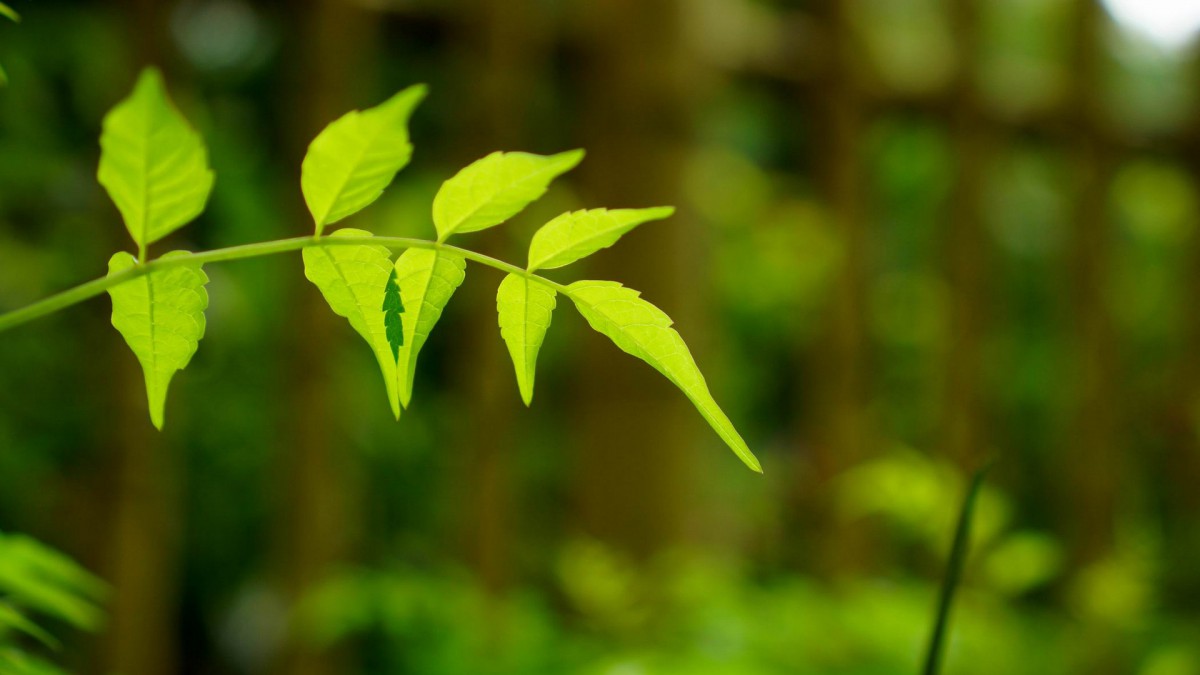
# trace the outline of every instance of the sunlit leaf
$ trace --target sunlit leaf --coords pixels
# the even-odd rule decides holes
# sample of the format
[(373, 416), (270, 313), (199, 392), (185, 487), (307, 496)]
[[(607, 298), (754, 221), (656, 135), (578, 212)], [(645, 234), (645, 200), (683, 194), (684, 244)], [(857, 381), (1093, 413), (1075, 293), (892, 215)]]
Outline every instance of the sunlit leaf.
[(6, 3), (0, 2), (0, 15), (9, 19), (15, 22), (20, 22), (20, 15), (8, 5)]
[(311, 143), (302, 164), (301, 186), (304, 197), (315, 222), (317, 235), (325, 227), (359, 211), (376, 200), (398, 172), (409, 162), (412, 152), (407, 125), (410, 115), (427, 93), (425, 85), (414, 85), (398, 93), (380, 105), (363, 111), (351, 111), (328, 125)]
[(400, 348), (397, 368), (400, 401), (406, 408), (411, 398), (417, 359), (420, 351), (454, 292), (465, 278), (465, 258), (447, 251), (412, 248), (400, 255), (395, 264), (396, 281), (399, 286), (403, 305), (406, 310), (403, 315), (403, 344)]
[(529, 270), (560, 268), (612, 245), (623, 235), (642, 223), (666, 218), (674, 213), (674, 207), (656, 207), (643, 209), (596, 209), (565, 213), (548, 222), (533, 235), (529, 251)]
[(672, 320), (658, 308), (640, 297), (639, 292), (610, 281), (580, 281), (569, 285), (566, 293), (593, 329), (609, 337), (620, 349), (650, 364), (684, 392), (717, 433), (743, 462), (756, 472), (761, 472), (761, 465), (711, 395), (704, 378), (680, 335), (672, 327)]
[[(108, 290), (113, 304), (112, 323), (122, 335), (141, 363), (144, 373), (151, 418), (155, 427), (162, 430), (167, 387), (175, 372), (185, 368), (195, 353), (205, 330), (204, 312), (208, 305), (208, 296), (204, 287), (208, 280), (200, 265), (184, 263), (152, 271), (142, 276), (122, 283)], [(109, 260), (109, 276), (115, 275), (137, 265), (136, 258), (122, 251)], [(163, 259), (192, 255), (182, 250), (164, 254)]]
[[(388, 338), (386, 304), (389, 279), (394, 273), (390, 250), (380, 245), (338, 245), (334, 246), (310, 246), (302, 250), (306, 277), (318, 287), (333, 311), (348, 320), (353, 328), (370, 345), (382, 372), (390, 405), (394, 415), (399, 419), (400, 409), (396, 383), (396, 354)], [(371, 237), (371, 233), (362, 230), (340, 229), (329, 237)], [(402, 304), (396, 313), (403, 312)]]
[(168, 98), (159, 72), (151, 68), (143, 71), (132, 94), (112, 109), (104, 119), (101, 140), (102, 153), (97, 176), (118, 208), (133, 239), (141, 247), (147, 246), (189, 222), (202, 212), (213, 185), (214, 177), (208, 165), (207, 152), (199, 135), (193, 130)]
[(548, 156), (543, 156), (520, 152), (495, 152), (469, 165), (444, 183), (434, 199), (433, 217), (440, 242), (453, 234), (473, 232), (489, 228), (504, 222), (544, 195), (549, 185), (555, 178), (576, 166), (582, 160), (584, 153), (581, 149)]
[(552, 319), (552, 313), (556, 304), (556, 291), (544, 283), (514, 274), (508, 274), (501, 283), (497, 292), (497, 305), (499, 325), (501, 333), (513, 361), (519, 388), (524, 404), (530, 405), (533, 395), (537, 357)]

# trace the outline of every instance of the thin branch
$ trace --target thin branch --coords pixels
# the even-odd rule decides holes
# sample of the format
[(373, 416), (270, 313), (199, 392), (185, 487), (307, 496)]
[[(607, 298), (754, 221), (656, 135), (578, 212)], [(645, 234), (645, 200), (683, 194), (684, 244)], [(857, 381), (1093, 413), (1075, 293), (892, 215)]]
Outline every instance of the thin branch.
[(0, 333), (10, 329), (56, 312), (104, 293), (111, 288), (157, 270), (184, 264), (205, 264), (260, 257), (299, 250), (314, 246), (381, 245), (391, 249), (415, 248), (450, 251), (476, 263), (537, 281), (565, 294), (566, 287), (517, 266), (468, 249), (424, 239), (395, 237), (327, 237), (315, 238), (306, 236), (221, 248), (189, 255), (154, 259), (116, 274), (89, 281), (21, 308), (0, 314)]

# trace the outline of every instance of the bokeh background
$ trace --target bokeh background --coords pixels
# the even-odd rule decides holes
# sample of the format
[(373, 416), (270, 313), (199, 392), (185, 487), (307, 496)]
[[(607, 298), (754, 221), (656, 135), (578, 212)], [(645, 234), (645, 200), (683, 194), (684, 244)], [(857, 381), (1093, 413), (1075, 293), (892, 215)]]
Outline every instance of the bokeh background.
[(493, 314), (497, 273), (474, 266), (422, 355), (413, 407), (394, 423), (370, 352), (304, 280), (298, 255), (212, 266), (207, 335), (191, 367), (175, 379), (163, 434), (150, 427), (138, 365), (109, 323), (103, 298), (0, 335), (0, 531), (28, 534), (71, 555), (109, 584), (103, 625), (92, 634), (65, 628), (60, 662), (81, 674), (868, 674), (917, 673), (956, 516), (969, 473), (994, 457), (955, 614), (945, 673), (1200, 674), (1200, 108), (1200, 59), (1193, 39), (1200, 13), (1193, 0), (312, 0), (34, 1), (14, 3), (24, 22), (0, 26), (0, 59), (11, 79), (0, 93), (0, 309), (11, 309), (102, 273), (111, 252), (132, 246), (95, 178), (100, 120), (148, 62), (163, 68), (176, 101), (207, 140), (218, 181), (206, 214), (159, 249), (216, 247), (310, 233), (297, 170), (308, 139), (345, 110), (372, 105), (415, 81), (432, 88), (412, 122), (416, 156), (382, 200), (347, 223), (388, 235), (431, 236), (430, 201), (441, 181), (488, 151), (589, 149), (584, 164), (514, 222), (461, 243), (518, 262), (534, 228), (567, 208), (678, 205), (676, 218), (645, 226), (558, 278), (619, 278), (673, 315), (720, 401), (764, 462), (764, 477), (746, 471), (672, 385), (589, 330), (562, 302), (542, 356), (534, 407), (523, 408)]

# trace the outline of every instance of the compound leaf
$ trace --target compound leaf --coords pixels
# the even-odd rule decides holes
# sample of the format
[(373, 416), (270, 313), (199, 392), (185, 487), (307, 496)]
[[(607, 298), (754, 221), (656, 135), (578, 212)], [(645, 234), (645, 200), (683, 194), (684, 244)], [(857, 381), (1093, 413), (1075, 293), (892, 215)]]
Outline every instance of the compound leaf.
[(499, 326), (514, 365), (521, 395), (526, 406), (531, 404), (533, 393), (537, 357), (552, 319), (552, 313), (556, 305), (556, 291), (546, 284), (515, 274), (508, 274), (501, 283), (497, 292), (497, 305)]
[(321, 234), (323, 228), (361, 210), (376, 200), (398, 172), (409, 162), (412, 152), (407, 125), (409, 117), (426, 94), (425, 85), (415, 85), (405, 89), (378, 106), (362, 111), (351, 111), (328, 125), (311, 143), (302, 164), (301, 188), (306, 202), (315, 222), (317, 235)]
[(543, 156), (520, 152), (495, 152), (467, 166), (443, 184), (433, 201), (433, 219), (441, 242), (454, 233), (467, 233), (490, 228), (507, 220), (544, 195), (550, 183), (558, 176), (575, 167), (583, 158), (584, 150), (574, 150), (549, 156)]
[[(333, 311), (348, 320), (356, 332), (368, 343), (376, 357), (384, 379), (390, 405), (394, 415), (398, 420), (400, 412), (396, 383), (396, 369), (397, 353), (390, 344), (388, 325), (389, 309), (397, 314), (403, 312), (403, 305), (391, 308), (387, 302), (389, 280), (394, 274), (390, 250), (380, 245), (353, 245), (311, 246), (304, 248), (302, 253), (306, 277), (317, 286)], [(370, 237), (372, 233), (354, 229), (340, 229), (329, 237)]]
[[(142, 365), (146, 386), (151, 419), (156, 428), (162, 429), (167, 388), (174, 373), (185, 368), (196, 351), (205, 331), (205, 310), (209, 303), (205, 288), (208, 278), (199, 264), (184, 263), (156, 270), (108, 289), (113, 305), (112, 324), (119, 331)], [(109, 277), (135, 266), (137, 262), (132, 255), (121, 251), (109, 260)], [(185, 251), (176, 251), (163, 255), (162, 259), (192, 255)]]
[(403, 315), (403, 344), (400, 348), (397, 366), (400, 401), (406, 408), (411, 400), (416, 363), (420, 351), (451, 297), (465, 277), (466, 260), (457, 254), (442, 250), (420, 249), (410, 248), (400, 255), (395, 264), (396, 279), (405, 311)]
[(756, 472), (761, 472), (761, 466), (733, 425), (712, 397), (704, 378), (682, 338), (671, 326), (673, 321), (658, 308), (640, 297), (639, 292), (610, 281), (579, 281), (568, 286), (567, 294), (593, 329), (609, 337), (620, 349), (650, 364), (684, 392), (717, 433), (743, 462)]
[(547, 223), (534, 234), (529, 249), (529, 270), (560, 268), (612, 245), (623, 235), (642, 223), (667, 218), (674, 213), (674, 207), (654, 207), (642, 209), (595, 209), (564, 213)]
[(214, 176), (208, 165), (207, 152), (200, 136), (192, 129), (167, 96), (158, 70), (149, 68), (143, 71), (131, 95), (116, 106), (104, 118), (101, 139), (101, 156), (97, 177), (116, 205), (134, 241), (143, 248), (169, 234), (192, 220), (202, 212), (213, 186)]

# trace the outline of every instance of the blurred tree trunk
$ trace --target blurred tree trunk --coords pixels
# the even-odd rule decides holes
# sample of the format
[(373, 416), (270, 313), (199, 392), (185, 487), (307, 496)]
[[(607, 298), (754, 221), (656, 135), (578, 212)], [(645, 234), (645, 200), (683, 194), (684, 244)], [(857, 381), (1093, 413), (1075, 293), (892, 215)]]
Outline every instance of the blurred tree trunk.
[[(1167, 585), (1174, 606), (1193, 606), (1200, 601), (1200, 578), (1192, 571), (1200, 567), (1200, 490), (1195, 489), (1200, 483), (1200, 348), (1200, 312), (1194, 311), (1190, 300), (1200, 296), (1200, 214), (1192, 212), (1187, 252), (1183, 259), (1186, 287), (1191, 293), (1184, 293), (1185, 303), (1176, 309), (1184, 318), (1179, 367), (1175, 371), (1172, 385), (1162, 401), (1166, 417), (1161, 425), (1167, 432), (1165, 454), (1160, 469), (1163, 483), (1166, 487), (1165, 508), (1167, 518), (1165, 536)], [(1192, 122), (1185, 131), (1185, 169), (1189, 171), (1194, 195), (1200, 195), (1200, 116), (1193, 115)], [(1200, 52), (1194, 52), (1190, 65), (1191, 81), (1200, 88)]]
[[(460, 526), (467, 559), (488, 589), (499, 592), (511, 579), (512, 542), (515, 532), (511, 458), (515, 450), (513, 426), (524, 412), (517, 390), (506, 348), (500, 338), (494, 313), (496, 277), (487, 270), (477, 269), (471, 272), (488, 277), (464, 286), (464, 306), (473, 307), (460, 353), (471, 357), (461, 360), (457, 381), (466, 398), (472, 423), (463, 427), (460, 441), (464, 457), (459, 504), (464, 505)], [(496, 150), (525, 150), (529, 126), (528, 108), (541, 73), (539, 66), (547, 62), (550, 35), (543, 11), (535, 0), (476, 0), (466, 6), (462, 39), (465, 47), (464, 100), (475, 99), (475, 104), (464, 107), (463, 129), (475, 130), (466, 136), (466, 162)], [(511, 234), (506, 227), (472, 235), (473, 246), (506, 258), (500, 247)], [(502, 629), (492, 621), (490, 628)]]
[[(279, 487), (277, 554), (286, 598), (291, 607), (352, 552), (359, 522), (353, 471), (355, 459), (338, 437), (331, 405), (330, 351), (335, 318), (318, 292), (303, 279), (298, 262), (290, 292), (294, 318), (285, 335), (288, 402), (277, 452)], [(356, 106), (352, 87), (371, 82), (368, 56), (375, 39), (373, 15), (347, 0), (308, 0), (288, 4), (295, 20), (289, 62), (296, 68), (289, 82), (288, 96), (296, 112), (297, 127), (290, 129), (288, 165), (298, 168), (308, 143), (325, 125)], [(284, 644), (274, 669), (282, 675), (332, 675), (347, 670), (337, 654), (316, 653), (295, 633)], [(293, 184), (295, 199), (284, 207), (292, 215), (299, 234), (308, 232), (313, 223), (302, 202), (298, 181)]]
[[(108, 608), (110, 616), (96, 673), (131, 675), (167, 675), (178, 671), (178, 584), (181, 501), (179, 483), (181, 476), (180, 448), (169, 442), (175, 432), (158, 433), (149, 422), (144, 382), (140, 366), (119, 336), (114, 334), (103, 339), (111, 354), (105, 361), (114, 365), (108, 381), (118, 383), (107, 431), (112, 452), (114, 485), (104, 493), (115, 495), (109, 516), (106, 560), (100, 573), (114, 589)], [(135, 46), (137, 65), (164, 65), (161, 37), (166, 34), (166, 5), (154, 0), (129, 0), (125, 3), (126, 31)], [(127, 248), (127, 241), (114, 241), (114, 248)]]
[(817, 7), (827, 41), (823, 52), (824, 71), (815, 89), (817, 109), (815, 132), (816, 179), (827, 209), (827, 216), (839, 242), (842, 257), (832, 287), (825, 332), (815, 342), (809, 357), (814, 388), (808, 408), (800, 417), (811, 442), (811, 464), (803, 465), (798, 487), (802, 523), (813, 533), (804, 539), (819, 543), (813, 562), (821, 573), (847, 573), (862, 566), (868, 556), (865, 524), (843, 524), (833, 511), (832, 478), (866, 457), (873, 427), (868, 416), (867, 252), (866, 196), (862, 144), (866, 119), (858, 68), (859, 52), (847, 3), (837, 0), (822, 0)]
[[(580, 22), (583, 57), (582, 135), (589, 154), (579, 171), (587, 204), (611, 207), (634, 207), (679, 203), (681, 173), (691, 130), (690, 109), (695, 73), (690, 71), (682, 33), (680, 4), (673, 0), (601, 0), (585, 4)], [(603, 337), (585, 336), (586, 351), (573, 402), (574, 493), (581, 532), (642, 557), (680, 539), (682, 527), (681, 502), (687, 470), (686, 450), (704, 423), (681, 395), (645, 364), (625, 356)], [(604, 257), (586, 266), (588, 277), (618, 279), (637, 289), (697, 335), (700, 329), (686, 318), (692, 305), (705, 303), (695, 269), (701, 265), (693, 236), (684, 236), (687, 214), (632, 232), (618, 259)], [(561, 312), (570, 312), (569, 300), (560, 297)]]
[(978, 0), (955, 0), (951, 8), (953, 31), (958, 41), (958, 69), (950, 100), (950, 130), (955, 156), (955, 178), (946, 227), (947, 239), (944, 255), (950, 300), (949, 332), (944, 367), (946, 379), (943, 393), (941, 450), (944, 456), (965, 471), (973, 470), (987, 451), (983, 417), (982, 344), (989, 301), (986, 281), (988, 268), (987, 237), (983, 222), (982, 193), (990, 156), (989, 130), (979, 107), (975, 89), (979, 44)]
[(1108, 304), (1111, 234), (1108, 191), (1116, 161), (1104, 140), (1099, 101), (1102, 11), (1094, 0), (1077, 0), (1072, 117), (1072, 149), (1077, 178), (1069, 267), (1072, 277), (1072, 306), (1076, 360), (1074, 364), (1071, 420), (1063, 467), (1066, 528), (1069, 535), (1072, 561), (1080, 565), (1091, 563), (1108, 553), (1112, 545), (1119, 484), (1119, 408), (1116, 397), (1116, 341)]

